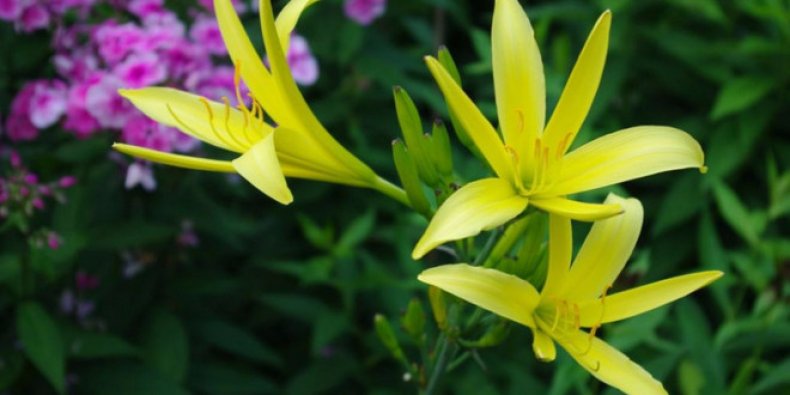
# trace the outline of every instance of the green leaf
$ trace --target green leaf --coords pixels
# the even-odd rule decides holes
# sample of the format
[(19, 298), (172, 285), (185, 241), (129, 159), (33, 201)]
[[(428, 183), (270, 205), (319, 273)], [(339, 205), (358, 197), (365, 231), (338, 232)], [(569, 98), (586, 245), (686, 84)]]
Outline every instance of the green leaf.
[(688, 360), (684, 360), (680, 365), (679, 370), (679, 385), (681, 389), (681, 393), (685, 395), (700, 395), (705, 383), (705, 377), (697, 365)]
[(97, 229), (90, 239), (90, 245), (92, 249), (99, 249), (116, 250), (166, 241), (175, 235), (175, 228), (171, 226), (137, 221), (129, 222), (117, 222), (109, 227)]
[(85, 366), (80, 371), (79, 393), (89, 395), (105, 395), (109, 393), (116, 395), (189, 395), (189, 393), (172, 380), (164, 376), (150, 367), (136, 362), (128, 361), (118, 361), (110, 360)]
[(257, 362), (261, 362), (273, 366), (282, 366), (283, 362), (281, 358), (266, 345), (257, 339), (253, 334), (242, 328), (225, 321), (213, 320), (198, 323), (194, 325), (194, 332), (205, 341), (215, 347), (222, 350)]
[(240, 395), (252, 395), (275, 394), (280, 393), (274, 382), (251, 369), (239, 367), (231, 367), (227, 363), (211, 362), (202, 362), (197, 364), (191, 369), (189, 378), (190, 386), (207, 394)]
[(725, 392), (725, 379), (724, 360), (718, 351), (713, 346), (709, 324), (702, 310), (691, 299), (685, 298), (676, 303), (675, 313), (677, 317), (676, 322), (678, 323), (683, 342), (688, 350), (691, 361), (695, 363), (703, 373), (705, 380), (705, 394), (721, 394)]
[(139, 350), (120, 337), (107, 333), (100, 333), (88, 331), (74, 327), (70, 327), (65, 331), (67, 340), (69, 355), (74, 358), (87, 359), (114, 357), (136, 357), (140, 355)]
[(776, 81), (762, 77), (748, 76), (729, 80), (720, 90), (711, 113), (711, 119), (717, 120), (731, 114), (745, 109), (753, 105), (769, 93), (776, 85)]
[(49, 315), (41, 306), (34, 302), (25, 302), (18, 307), (16, 321), (18, 335), (24, 346), (24, 352), (32, 363), (44, 376), (59, 394), (65, 393), (65, 350), (61, 335), (55, 323)]
[(785, 358), (782, 362), (775, 366), (772, 366), (762, 378), (752, 386), (749, 394), (754, 395), (764, 393), (769, 390), (775, 390), (771, 393), (779, 393), (774, 389), (782, 384), (786, 390), (790, 382), (790, 358)]
[(166, 377), (176, 382), (182, 382), (187, 372), (189, 360), (189, 347), (187, 335), (180, 320), (172, 314), (163, 310), (156, 310), (149, 318), (141, 333), (141, 348), (143, 352), (143, 356), (150, 366), (156, 369)]
[(369, 210), (355, 219), (347, 228), (340, 237), (334, 249), (341, 255), (347, 255), (351, 253), (355, 247), (369, 237), (375, 225), (376, 218), (375, 211)]
[(659, 235), (665, 231), (674, 227), (682, 223), (690, 218), (700, 210), (702, 200), (701, 198), (700, 175), (689, 172), (683, 175), (673, 183), (671, 188), (667, 193), (655, 218), (652, 231), (654, 235)]
[(752, 245), (756, 245), (759, 240), (759, 234), (753, 223), (749, 213), (736, 194), (727, 185), (720, 181), (714, 181), (714, 194), (721, 214), (731, 227), (743, 238)]

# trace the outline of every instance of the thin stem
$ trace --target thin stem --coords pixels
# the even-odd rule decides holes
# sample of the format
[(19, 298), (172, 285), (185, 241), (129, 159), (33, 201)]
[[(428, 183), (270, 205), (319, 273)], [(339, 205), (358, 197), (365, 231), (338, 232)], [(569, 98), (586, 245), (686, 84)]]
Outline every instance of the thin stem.
[(489, 255), (493, 248), (499, 238), (503, 233), (502, 227), (498, 227), (492, 231), (487, 241), (483, 248), (477, 256), (473, 264), (476, 266), (478, 266), (484, 262)]
[(389, 197), (403, 204), (408, 207), (412, 207), (410, 202), (404, 190), (400, 188), (388, 181), (380, 177), (376, 177), (371, 186), (372, 189), (376, 190)]
[(448, 350), (450, 347), (449, 343), (446, 337), (442, 336), (439, 341), (439, 345), (440, 349), (438, 357), (425, 391), (422, 395), (432, 395), (436, 389), (439, 381), (442, 375), (445, 371), (449, 360), (451, 356)]

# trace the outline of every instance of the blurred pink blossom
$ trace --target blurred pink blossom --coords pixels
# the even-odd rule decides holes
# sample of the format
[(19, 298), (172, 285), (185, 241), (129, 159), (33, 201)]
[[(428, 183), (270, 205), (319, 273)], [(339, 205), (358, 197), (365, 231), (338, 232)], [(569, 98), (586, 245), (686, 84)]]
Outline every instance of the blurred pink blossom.
[(167, 76), (167, 71), (164, 65), (156, 54), (152, 53), (133, 53), (113, 69), (113, 74), (119, 78), (125, 88), (139, 88), (152, 85), (157, 84), (165, 80)]
[(136, 111), (130, 103), (118, 94), (118, 89), (125, 87), (119, 79), (111, 75), (104, 75), (99, 82), (88, 88), (86, 95), (86, 107), (88, 111), (99, 123), (102, 127), (120, 129), (126, 124), (128, 120), (136, 114)]
[(138, 26), (130, 22), (118, 26), (114, 21), (108, 21), (98, 27), (93, 33), (92, 40), (97, 46), (98, 52), (107, 64), (113, 65), (121, 61), (129, 53), (142, 44), (145, 37), (142, 29)]
[(127, 8), (131, 13), (142, 19), (144, 19), (149, 16), (153, 14), (158, 14), (164, 12), (164, 0), (130, 0)]
[(190, 36), (194, 42), (198, 43), (210, 53), (214, 55), (225, 55), (227, 52), (216, 18), (203, 15), (197, 17), (190, 30)]
[(87, 93), (90, 88), (101, 81), (101, 76), (97, 74), (86, 80), (72, 85), (69, 91), (68, 96), (66, 112), (66, 119), (63, 126), (66, 129), (74, 133), (77, 138), (87, 138), (95, 132), (99, 130), (100, 126), (98, 120), (91, 115), (87, 108)]
[(133, 162), (135, 163), (130, 164), (127, 170), (125, 181), (125, 189), (131, 189), (138, 185), (139, 185), (144, 189), (148, 191), (152, 191), (156, 189), (157, 184), (152, 171), (151, 165), (147, 163)]
[(311, 52), (308, 43), (303, 37), (296, 34), (292, 34), (289, 48), (287, 56), (287, 60), (291, 70), (294, 80), (301, 85), (308, 86), (313, 84), (317, 81), (319, 74), (319, 69), (317, 61)]
[(16, 26), (18, 30), (28, 33), (39, 29), (46, 28), (50, 23), (51, 16), (49, 12), (43, 4), (36, 4), (34, 3), (24, 8), (16, 21)]
[(386, 9), (387, 0), (345, 0), (344, 6), (344, 10), (347, 17), (361, 25), (370, 25), (374, 20), (383, 15)]
[(30, 119), (31, 123), (39, 129), (44, 129), (55, 124), (66, 111), (66, 101), (67, 89), (65, 83), (58, 80), (54, 80), (49, 82), (42, 82), (35, 84), (33, 94), (30, 99), (29, 108)]
[(35, 139), (38, 135), (38, 130), (33, 124), (30, 119), (30, 104), (36, 88), (39, 81), (34, 81), (24, 85), (12, 102), (10, 112), (6, 121), (6, 134), (11, 141), (26, 141)]
[(23, 7), (23, 0), (0, 0), (0, 19), (10, 21), (14, 21), (21, 15)]

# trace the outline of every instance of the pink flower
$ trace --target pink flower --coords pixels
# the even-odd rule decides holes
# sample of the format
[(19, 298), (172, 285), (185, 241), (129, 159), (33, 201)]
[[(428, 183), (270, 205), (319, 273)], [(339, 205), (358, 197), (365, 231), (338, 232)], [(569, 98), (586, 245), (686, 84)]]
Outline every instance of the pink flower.
[[(242, 14), (246, 12), (247, 8), (245, 4), (240, 0), (232, 0), (231, 2), (233, 5), (235, 10), (238, 14)], [(213, 12), (214, 9), (213, 4), (213, 0), (198, 0), (198, 3), (204, 7), (208, 10)], [(253, 9), (257, 10), (258, 2), (257, 0), (252, 1)]]
[(61, 188), (69, 188), (75, 185), (76, 185), (77, 181), (76, 177), (72, 176), (62, 176), (58, 181), (58, 186)]
[(31, 123), (39, 129), (44, 129), (55, 124), (65, 112), (66, 108), (66, 85), (61, 81), (53, 81), (48, 83), (44, 82), (36, 84), (30, 100), (29, 107), (30, 119)]
[(160, 13), (152, 13), (145, 16), (143, 21), (144, 37), (143, 41), (138, 50), (144, 52), (153, 51), (159, 49), (168, 49), (178, 47), (184, 44), (185, 31), (185, 27), (175, 14), (168, 11), (164, 11)]
[(62, 241), (60, 237), (57, 233), (53, 232), (49, 232), (47, 235), (47, 244), (50, 249), (54, 250), (58, 249), (61, 245)]
[(303, 37), (296, 34), (292, 34), (289, 48), (287, 56), (287, 60), (291, 70), (294, 80), (301, 85), (308, 86), (313, 84), (317, 81), (319, 74), (318, 64), (311, 52), (308, 43)]
[(361, 25), (370, 25), (374, 20), (383, 15), (386, 9), (387, 0), (345, 0), (344, 6), (344, 10), (347, 17)]
[(150, 15), (154, 14), (158, 14), (164, 12), (164, 0), (131, 0), (128, 5), (127, 8), (131, 13), (142, 19), (143, 19)]
[[(216, 101), (221, 101), (223, 97), (227, 97), (234, 103), (236, 96), (234, 78), (235, 71), (233, 67), (229, 66), (218, 66), (212, 69), (207, 68), (198, 70), (190, 74), (185, 81), (184, 85), (190, 91), (195, 92), (200, 95)], [(242, 81), (240, 81), (240, 93), (243, 99), (247, 99), (249, 91)]]
[(134, 53), (121, 63), (114, 68), (113, 74), (119, 78), (127, 88), (139, 88), (156, 84), (166, 79), (167, 75), (167, 71), (157, 55), (153, 53), (141, 53), (143, 54)]
[(85, 81), (72, 85), (69, 91), (66, 112), (66, 119), (63, 125), (65, 129), (74, 133), (77, 138), (85, 138), (90, 136), (100, 128), (99, 121), (91, 115), (87, 108), (87, 93), (90, 88), (101, 81), (101, 75), (94, 75)]
[(99, 69), (97, 57), (90, 51), (85, 48), (78, 48), (66, 53), (58, 53), (53, 58), (53, 64), (60, 75), (67, 79), (81, 81), (87, 79)]
[(132, 23), (126, 23), (122, 25), (118, 25), (113, 21), (109, 21), (98, 27), (93, 34), (92, 41), (97, 45), (99, 54), (109, 64), (115, 64), (119, 62), (129, 53), (134, 50), (143, 43), (144, 33), (139, 27)]
[(100, 283), (100, 279), (96, 276), (80, 271), (75, 274), (75, 281), (77, 290), (90, 290), (94, 289), (98, 287)]
[(181, 79), (198, 70), (210, 70), (212, 67), (211, 61), (207, 53), (204, 49), (185, 40), (180, 40), (180, 45), (162, 51), (160, 55), (172, 79)]
[(14, 21), (21, 15), (22, 11), (23, 4), (23, 0), (0, 0), (0, 20)]
[(138, 185), (142, 186), (146, 191), (152, 191), (156, 189), (156, 182), (150, 164), (145, 164), (138, 162), (136, 162), (129, 165), (126, 176), (125, 183), (125, 189), (131, 189)]
[(6, 121), (6, 134), (11, 141), (27, 141), (35, 139), (38, 135), (38, 130), (33, 124), (30, 119), (30, 104), (37, 85), (41, 81), (35, 81), (26, 84), (17, 95), (14, 99), (11, 105), (10, 112)]
[(88, 88), (86, 95), (86, 107), (91, 116), (97, 120), (102, 127), (118, 129), (122, 128), (137, 112), (130, 103), (118, 94), (118, 89), (123, 87), (122, 82), (114, 76), (108, 75), (104, 75), (99, 82)]
[(35, 30), (45, 28), (49, 25), (51, 18), (50, 14), (43, 4), (32, 4), (23, 9), (21, 14), (16, 21), (16, 28), (27, 33), (31, 32)]
[(227, 50), (223, 41), (220, 30), (215, 18), (201, 15), (195, 21), (190, 30), (190, 36), (194, 42), (198, 43), (210, 53), (214, 55), (223, 55), (227, 53)]

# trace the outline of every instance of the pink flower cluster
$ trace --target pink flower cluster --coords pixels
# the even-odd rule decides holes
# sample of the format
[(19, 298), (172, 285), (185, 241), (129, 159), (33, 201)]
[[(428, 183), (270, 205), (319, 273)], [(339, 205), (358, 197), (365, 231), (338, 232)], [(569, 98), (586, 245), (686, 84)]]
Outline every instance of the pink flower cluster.
[(78, 14), (85, 15), (98, 0), (0, 0), (0, 20), (13, 22), (17, 31), (28, 33), (37, 30), (49, 27), (53, 20), (62, 15), (68, 11), (76, 10)]
[(36, 210), (45, 210), (47, 199), (53, 199), (63, 202), (64, 198), (62, 191), (76, 184), (76, 179), (72, 176), (65, 176), (56, 181), (47, 183), (40, 183), (37, 175), (24, 167), (20, 157), (14, 150), (10, 152), (10, 171), (4, 171), (5, 176), (0, 176), (0, 219), (7, 218), (11, 212), (20, 212), (27, 216), (32, 216)]
[(344, 10), (347, 17), (361, 25), (365, 26), (371, 24), (376, 19), (383, 15), (386, 9), (387, 0), (345, 0), (344, 6)]
[[(119, 88), (138, 88), (155, 85), (169, 86), (189, 91), (213, 100), (221, 100), (222, 96), (235, 97), (234, 70), (231, 65), (215, 62), (226, 58), (227, 53), (217, 22), (212, 15), (212, 0), (198, 0), (202, 8), (192, 10), (192, 25), (187, 26), (172, 12), (165, 8), (164, 0), (132, 0), (113, 3), (119, 12), (118, 18), (96, 23), (88, 22), (95, 0), (0, 0), (0, 19), (16, 16), (15, 23), (19, 23), (19, 16), (29, 7), (41, 7), (51, 13), (78, 8), (79, 22), (70, 26), (55, 26), (52, 44), (54, 51), (53, 63), (59, 78), (26, 82), (13, 100), (5, 124), (5, 135), (13, 142), (35, 140), (40, 131), (57, 124), (78, 138), (86, 138), (100, 131), (118, 131), (122, 142), (166, 152), (191, 152), (199, 146), (198, 141), (173, 129), (151, 121), (117, 93)], [(318, 79), (318, 65), (304, 38), (294, 34), (288, 56), (297, 83), (309, 85)], [(127, 169), (126, 188), (139, 185), (150, 191), (157, 186), (150, 166), (135, 162)], [(244, 12), (246, 8), (241, 1), (237, 1), (237, 11)]]
[(72, 176), (64, 176), (55, 181), (44, 183), (40, 182), (38, 176), (23, 165), (21, 158), (15, 151), (11, 151), (9, 160), (10, 170), (3, 169), (4, 176), (0, 176), (0, 224), (12, 219), (16, 226), (26, 233), (30, 234), (34, 244), (47, 246), (52, 249), (58, 249), (61, 243), (60, 236), (44, 228), (32, 233), (27, 229), (29, 220), (36, 212), (45, 210), (48, 200), (53, 200), (63, 203), (65, 199), (64, 190), (74, 186), (78, 180)]

